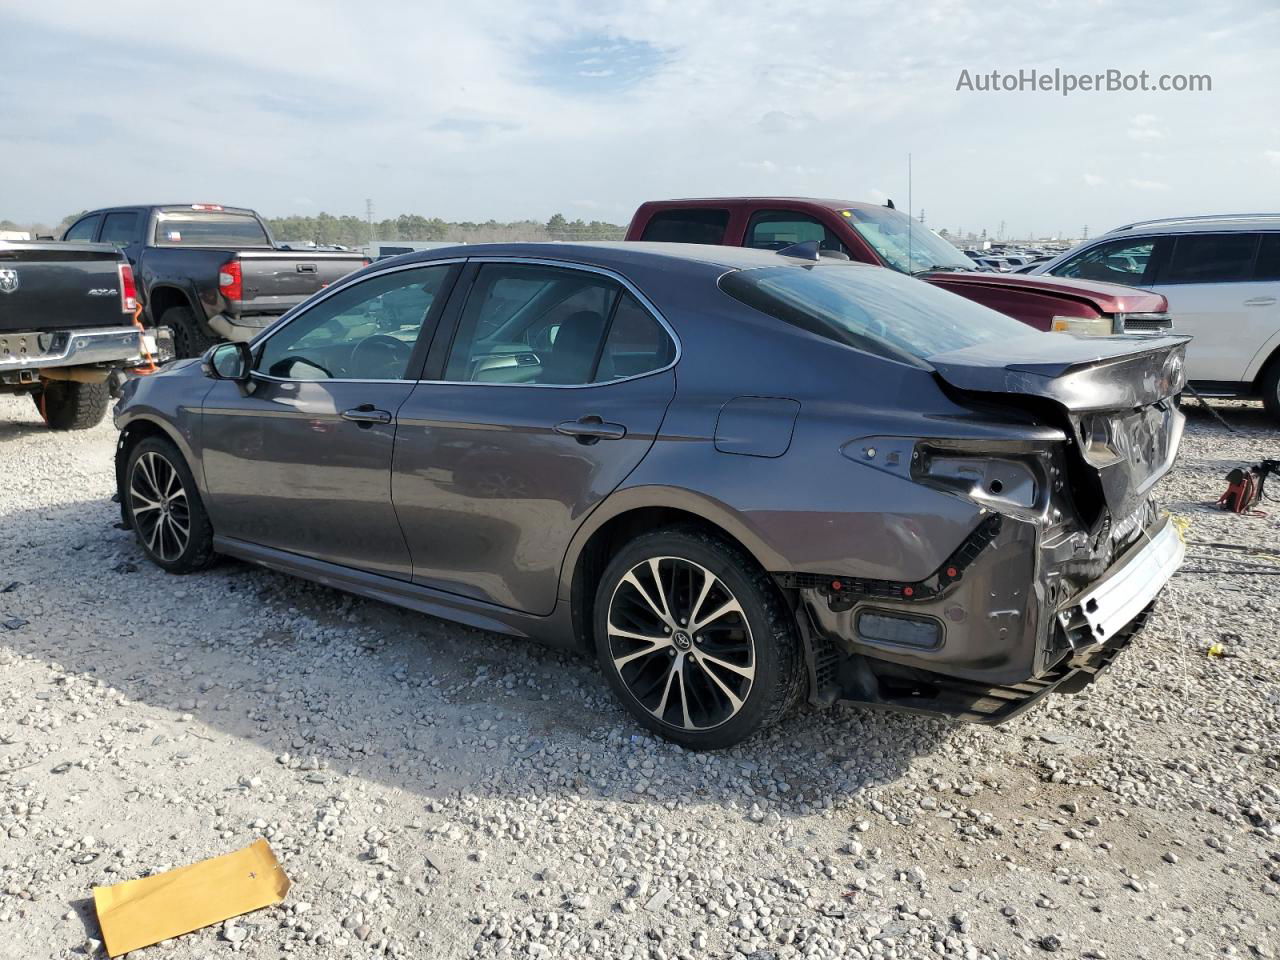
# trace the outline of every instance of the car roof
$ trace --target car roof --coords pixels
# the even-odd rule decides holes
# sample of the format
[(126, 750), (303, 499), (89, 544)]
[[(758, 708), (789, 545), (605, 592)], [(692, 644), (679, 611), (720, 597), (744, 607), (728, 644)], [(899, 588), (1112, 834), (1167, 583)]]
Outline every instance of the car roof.
[(794, 207), (818, 207), (836, 211), (848, 209), (885, 209), (884, 205), (866, 202), (796, 196), (774, 195), (776, 196), (750, 196), (687, 198), (647, 201), (641, 206), (644, 208), (681, 207), (714, 205), (725, 208), (731, 208), (737, 206), (756, 206), (772, 204), (781, 204)]
[[(645, 265), (658, 267), (673, 261), (706, 265), (718, 274), (730, 270), (782, 266), (812, 266), (815, 261), (779, 255), (776, 251), (732, 246), (640, 241), (593, 241), (572, 243), (546, 242), (468, 244), (407, 253), (392, 259), (398, 264), (441, 259), (497, 257), (563, 261), (623, 271), (629, 266)], [(868, 264), (825, 258), (820, 262), (881, 269)]]
[(221, 208), (218, 212), (238, 214), (255, 214), (253, 209), (235, 207), (210, 203), (204, 204), (181, 203), (161, 204), (121, 204), (107, 207), (95, 208), (84, 215), (117, 212), (148, 210), (158, 210), (164, 212), (190, 211), (199, 206), (217, 206)]
[(1224, 214), (1167, 218), (1131, 223), (1110, 230), (1105, 236), (1127, 233), (1165, 234), (1189, 232), (1244, 232), (1264, 230), (1280, 230), (1280, 213), (1249, 213), (1245, 214)]

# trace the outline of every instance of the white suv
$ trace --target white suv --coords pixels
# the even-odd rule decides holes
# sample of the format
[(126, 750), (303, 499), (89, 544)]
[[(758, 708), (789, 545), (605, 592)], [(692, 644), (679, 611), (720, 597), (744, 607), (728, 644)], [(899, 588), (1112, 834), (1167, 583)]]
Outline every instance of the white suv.
[(1194, 337), (1187, 350), (1187, 376), (1200, 393), (1218, 396), (1260, 396), (1272, 416), (1280, 420), (1280, 213), (1166, 219), (1125, 225), (1080, 245), (1028, 272), (1115, 282), (1152, 290), (1166, 296), (1176, 332)]

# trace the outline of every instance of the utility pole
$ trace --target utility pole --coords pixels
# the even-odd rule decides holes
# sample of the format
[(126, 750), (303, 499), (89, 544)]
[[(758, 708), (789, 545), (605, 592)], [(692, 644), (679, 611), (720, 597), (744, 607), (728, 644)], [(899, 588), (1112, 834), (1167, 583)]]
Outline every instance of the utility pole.
[(921, 208), (919, 216), (919, 222), (924, 225), (925, 222), (925, 212), (924, 208)]
[(1001, 240), (1003, 240), (1005, 236), (1006, 224), (1004, 220), (1001, 220), (999, 225), (998, 238)]
[(912, 156), (910, 152), (908, 155), (908, 204), (907, 208), (908, 216), (908, 270), (914, 270), (912, 259), (912, 212), (913, 208), (912, 197)]
[(371, 198), (367, 198), (365, 202), (366, 210), (366, 216), (369, 232), (369, 243), (372, 245), (375, 239), (374, 234), (373, 220), (374, 212), (373, 202)]
[(1087, 240), (1089, 236), (1089, 229), (1086, 224), (1082, 229), (1082, 239)]

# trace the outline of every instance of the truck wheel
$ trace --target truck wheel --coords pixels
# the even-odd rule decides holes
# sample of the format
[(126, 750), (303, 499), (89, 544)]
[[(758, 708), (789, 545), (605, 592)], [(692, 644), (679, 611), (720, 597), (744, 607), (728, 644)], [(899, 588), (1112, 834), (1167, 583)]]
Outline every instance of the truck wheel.
[(598, 584), (593, 617), (596, 649), (602, 671), (618, 698), (641, 726), (690, 749), (718, 749), (732, 746), (782, 718), (803, 696), (805, 675), (794, 617), (767, 574), (741, 549), (698, 530), (676, 528), (645, 533), (622, 548), (609, 563)]
[(164, 313), (160, 321), (161, 325), (170, 327), (173, 331), (175, 353), (178, 358), (200, 357), (212, 346), (221, 341), (206, 331), (203, 325), (188, 307), (172, 307)]
[(144, 551), (155, 564), (170, 573), (183, 574), (194, 572), (208, 566), (213, 558), (213, 531), (191, 471), (178, 449), (167, 438), (151, 437), (139, 442), (129, 450), (121, 493), (128, 521)]
[(32, 394), (33, 399), (48, 427), (55, 430), (82, 430), (91, 428), (101, 423), (105, 416), (110, 400), (108, 383), (86, 383), (70, 381), (45, 381), (40, 390)]
[(1273, 420), (1280, 421), (1280, 356), (1272, 360), (1260, 381), (1262, 397), (1265, 409)]

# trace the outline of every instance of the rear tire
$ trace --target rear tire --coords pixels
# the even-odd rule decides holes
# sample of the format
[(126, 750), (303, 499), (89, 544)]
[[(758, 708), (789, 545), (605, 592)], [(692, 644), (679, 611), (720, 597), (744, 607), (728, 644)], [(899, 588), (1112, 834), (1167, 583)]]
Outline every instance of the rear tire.
[(614, 693), (640, 724), (662, 737), (694, 750), (732, 747), (782, 718), (797, 704), (803, 692), (804, 673), (799, 638), (794, 618), (769, 576), (742, 549), (694, 528), (671, 528), (643, 535), (626, 544), (607, 565), (596, 590), (593, 627), (598, 661)]
[(170, 573), (183, 574), (194, 572), (208, 566), (213, 558), (213, 531), (192, 474), (183, 457), (171, 441), (158, 437), (150, 437), (139, 442), (129, 451), (121, 494), (128, 522), (136, 534), (139, 544), (152, 562)]
[(211, 346), (221, 341), (217, 337), (210, 334), (206, 329), (202, 321), (187, 307), (172, 307), (164, 312), (160, 324), (172, 328), (175, 354), (179, 358), (201, 357)]
[(1266, 410), (1273, 420), (1280, 422), (1280, 356), (1271, 362), (1260, 380), (1263, 404)]
[(58, 380), (45, 380), (38, 391), (31, 395), (49, 429), (64, 431), (89, 429), (98, 425), (104, 418), (110, 402), (108, 383), (87, 383)]

